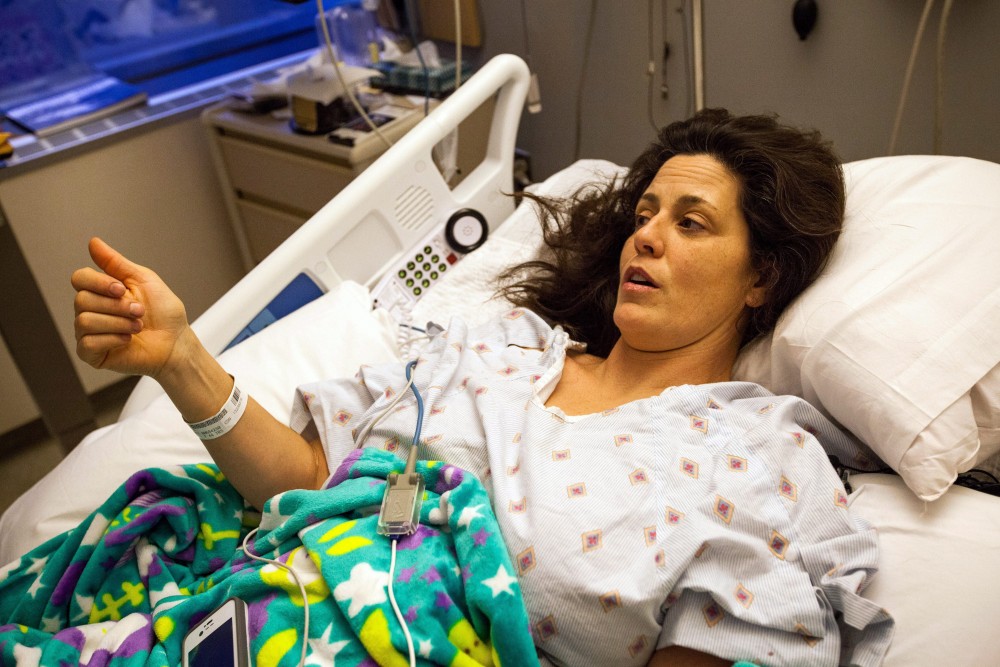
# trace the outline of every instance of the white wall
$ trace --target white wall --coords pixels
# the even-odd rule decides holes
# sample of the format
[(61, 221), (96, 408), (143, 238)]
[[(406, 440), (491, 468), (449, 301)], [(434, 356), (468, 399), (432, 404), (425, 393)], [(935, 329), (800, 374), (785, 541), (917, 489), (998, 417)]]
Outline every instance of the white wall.
[[(917, 0), (818, 0), (819, 20), (808, 40), (800, 41), (791, 24), (792, 0), (704, 0), (705, 100), (707, 106), (723, 106), (740, 113), (774, 112), (790, 123), (821, 129), (845, 161), (886, 154), (907, 61), (924, 2)], [(581, 155), (629, 163), (654, 135), (647, 113), (648, 2), (637, 0), (596, 0), (595, 29), (582, 94), (583, 105)], [(1000, 3), (988, 0), (962, 0), (953, 4), (946, 41), (943, 152), (1000, 161), (1000, 52), (991, 45), (1000, 30)], [(526, 4), (532, 60), (541, 82), (543, 113), (525, 116), (518, 144), (533, 153), (535, 177), (542, 179), (574, 158), (575, 112), (591, 5), (590, 0), (527, 0)], [(690, 8), (690, 0), (653, 0), (653, 28), (657, 74), (652, 113), (659, 125), (688, 116), (691, 109), (681, 7)], [(929, 153), (933, 151), (934, 62), (940, 1), (930, 19), (915, 72), (897, 153)], [(519, 3), (502, 0), (480, 0), (487, 55), (506, 51), (525, 54)], [(672, 48), (667, 70), (670, 93), (665, 101), (659, 94), (662, 43), (665, 36)]]

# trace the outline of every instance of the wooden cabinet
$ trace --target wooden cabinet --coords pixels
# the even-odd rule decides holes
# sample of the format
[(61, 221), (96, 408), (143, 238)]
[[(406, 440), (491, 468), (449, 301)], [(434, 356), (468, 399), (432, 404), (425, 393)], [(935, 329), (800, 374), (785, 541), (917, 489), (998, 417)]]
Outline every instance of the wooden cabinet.
[[(259, 262), (384, 152), (386, 145), (376, 136), (369, 136), (353, 147), (331, 142), (326, 135), (312, 136), (292, 132), (288, 119), (265, 115), (255, 115), (232, 110), (224, 104), (206, 110), (202, 117), (209, 133), (219, 179), (245, 265), (248, 270)], [(379, 128), (390, 141), (396, 141), (421, 119), (423, 110), (403, 100), (393, 107), (400, 116)]]

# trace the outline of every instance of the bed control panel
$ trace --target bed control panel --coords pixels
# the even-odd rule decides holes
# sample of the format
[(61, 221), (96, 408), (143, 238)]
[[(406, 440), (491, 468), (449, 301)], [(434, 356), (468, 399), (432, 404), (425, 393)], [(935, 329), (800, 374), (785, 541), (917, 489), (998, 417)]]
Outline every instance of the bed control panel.
[(486, 240), (488, 233), (488, 225), (483, 215), (474, 209), (462, 209), (452, 214), (444, 224), (413, 247), (394, 265), (386, 273), (371, 292), (374, 306), (386, 309), (400, 321), (406, 321), (408, 313), (415, 303), (431, 288), (463, 257), (481, 246)]

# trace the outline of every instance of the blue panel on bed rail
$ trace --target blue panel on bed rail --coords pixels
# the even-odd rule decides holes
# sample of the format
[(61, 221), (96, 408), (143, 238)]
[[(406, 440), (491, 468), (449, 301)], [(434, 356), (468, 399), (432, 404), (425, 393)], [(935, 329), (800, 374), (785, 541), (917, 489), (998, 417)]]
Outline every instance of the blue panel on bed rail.
[(300, 273), (270, 302), (251, 321), (224, 349), (228, 349), (257, 333), (271, 324), (317, 298), (324, 293), (315, 282), (304, 273)]

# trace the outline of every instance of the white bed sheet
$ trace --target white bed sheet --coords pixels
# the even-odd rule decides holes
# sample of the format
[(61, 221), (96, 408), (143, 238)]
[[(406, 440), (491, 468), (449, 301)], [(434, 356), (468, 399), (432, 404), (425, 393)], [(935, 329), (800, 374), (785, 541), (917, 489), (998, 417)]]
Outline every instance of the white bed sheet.
[[(1000, 635), (992, 628), (1000, 613), (1000, 570), (994, 567), (1000, 544), (1000, 498), (955, 487), (930, 506), (917, 500), (897, 476), (863, 475), (853, 478), (852, 510), (879, 528), (883, 552), (881, 572), (865, 595), (887, 607), (898, 620), (897, 634), (885, 665), (987, 664), (1000, 654)], [(0, 517), (0, 564), (8, 562), (44, 540), (77, 524), (132, 472), (145, 467), (208, 460), (207, 453), (164, 396), (146, 408), (113, 425), (92, 433), (54, 470)], [(348, 282), (221, 356), (224, 365), (256, 399), (281, 419), (287, 419), (296, 385), (321, 378), (352, 375), (361, 363), (398, 359), (398, 325), (370, 308), (367, 289)], [(456, 313), (471, 321), (482, 321), (509, 306), (492, 298), (492, 279), (500, 269), (535, 254), (538, 237), (537, 221), (530, 207), (522, 205), (472, 257), (460, 263), (414, 309), (414, 320), (445, 323)], [(565, 194), (600, 174), (605, 179), (623, 169), (604, 161), (580, 161), (535, 187), (543, 194)]]

